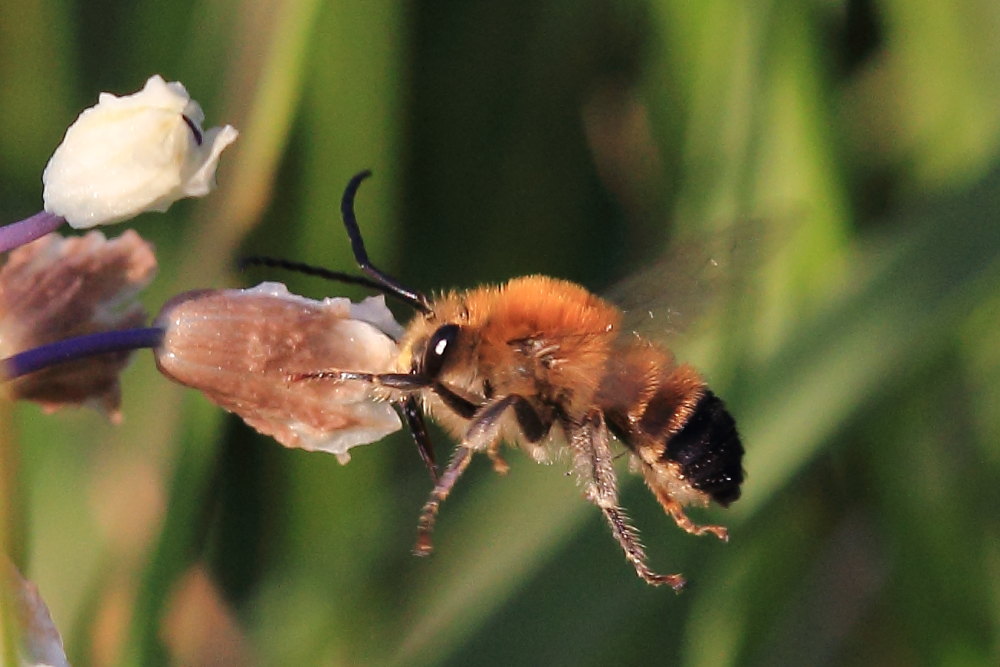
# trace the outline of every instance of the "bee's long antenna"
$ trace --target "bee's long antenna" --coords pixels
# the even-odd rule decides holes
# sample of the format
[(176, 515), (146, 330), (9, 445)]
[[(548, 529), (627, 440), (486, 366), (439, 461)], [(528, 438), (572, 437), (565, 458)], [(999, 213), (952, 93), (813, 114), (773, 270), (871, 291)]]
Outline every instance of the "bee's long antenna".
[(427, 297), (418, 292), (404, 287), (397, 280), (386, 274), (373, 265), (369, 260), (354, 212), (354, 199), (361, 182), (373, 174), (369, 169), (355, 175), (349, 182), (342, 197), (341, 210), (344, 224), (351, 243), (354, 256), (359, 268), (374, 279), (387, 294), (391, 294), (405, 301), (418, 310), (424, 313), (431, 313), (431, 307)]
[[(385, 288), (382, 284), (363, 276), (357, 276), (314, 266), (309, 264), (279, 258), (264, 256), (252, 256), (239, 259), (239, 269), (243, 270), (250, 266), (263, 266), (288, 270), (333, 281), (364, 286), (373, 289), (385, 292)], [(389, 291), (389, 295), (398, 296), (395, 292)]]

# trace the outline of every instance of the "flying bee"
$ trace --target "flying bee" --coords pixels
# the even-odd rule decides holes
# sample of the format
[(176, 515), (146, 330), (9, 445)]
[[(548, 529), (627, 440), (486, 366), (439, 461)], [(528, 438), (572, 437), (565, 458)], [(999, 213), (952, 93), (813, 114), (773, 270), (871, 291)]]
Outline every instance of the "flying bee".
[[(683, 511), (686, 505), (729, 505), (740, 497), (743, 449), (732, 417), (693, 367), (677, 363), (667, 349), (622, 329), (622, 311), (572, 282), (538, 275), (516, 278), (502, 285), (450, 292), (432, 299), (403, 286), (370, 263), (352, 206), (357, 190), (370, 171), (352, 177), (342, 199), (342, 215), (356, 261), (367, 277), (352, 277), (279, 260), (252, 258), (250, 262), (277, 265), (366, 285), (405, 302), (418, 311), (399, 341), (399, 355), (389, 373), (328, 368), (292, 376), (295, 381), (367, 382), (379, 398), (398, 404), (436, 483), (419, 516), (416, 555), (432, 552), (432, 532), (440, 508), (476, 453), (486, 453), (499, 473), (508, 469), (499, 452), (502, 442), (515, 443), (542, 461), (549, 447), (567, 447), (587, 499), (599, 508), (639, 577), (648, 583), (680, 589), (686, 583), (680, 574), (659, 574), (651, 570), (637, 532), (620, 507), (610, 440), (615, 437), (629, 450), (634, 465), (663, 508), (682, 529), (695, 535), (710, 534), (727, 541), (725, 526), (695, 524)], [(425, 411), (459, 441), (447, 466), (438, 476), (423, 415)]]

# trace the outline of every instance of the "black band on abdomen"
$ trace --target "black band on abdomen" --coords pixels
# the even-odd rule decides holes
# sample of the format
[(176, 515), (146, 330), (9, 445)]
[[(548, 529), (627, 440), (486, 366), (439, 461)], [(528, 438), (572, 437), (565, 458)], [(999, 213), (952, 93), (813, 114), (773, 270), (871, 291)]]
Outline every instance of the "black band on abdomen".
[(663, 458), (680, 464), (682, 474), (694, 488), (708, 494), (722, 506), (727, 506), (740, 497), (740, 486), (744, 477), (742, 466), (743, 449), (734, 421), (721, 400), (707, 389), (682, 429), (669, 438)]

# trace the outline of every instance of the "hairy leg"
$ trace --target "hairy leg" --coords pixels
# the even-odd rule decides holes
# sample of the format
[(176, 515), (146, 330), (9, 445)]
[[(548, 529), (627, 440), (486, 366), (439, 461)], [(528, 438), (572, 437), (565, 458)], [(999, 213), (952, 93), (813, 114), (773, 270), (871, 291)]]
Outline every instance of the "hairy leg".
[(584, 486), (586, 498), (600, 508), (609, 524), (613, 535), (624, 551), (627, 559), (631, 562), (638, 576), (651, 585), (667, 585), (679, 591), (685, 584), (684, 578), (679, 574), (662, 575), (654, 572), (647, 564), (646, 555), (637, 531), (629, 522), (624, 512), (618, 505), (617, 479), (613, 466), (613, 459), (608, 442), (609, 436), (601, 414), (596, 411), (587, 416), (582, 424), (568, 427), (570, 446), (574, 455), (575, 469)]
[(498, 460), (505, 465), (496, 453), (500, 440), (500, 431), (502, 420), (508, 411), (513, 409), (519, 427), (527, 439), (536, 440), (548, 430), (528, 401), (519, 395), (508, 395), (485, 404), (476, 412), (467, 429), (464, 438), (457, 448), (448, 466), (441, 475), (423, 508), (418, 523), (418, 537), (414, 552), (418, 555), (428, 555), (433, 549), (431, 535), (441, 503), (445, 500), (468, 465), (474, 452), (485, 451), (492, 457), (496, 468)]

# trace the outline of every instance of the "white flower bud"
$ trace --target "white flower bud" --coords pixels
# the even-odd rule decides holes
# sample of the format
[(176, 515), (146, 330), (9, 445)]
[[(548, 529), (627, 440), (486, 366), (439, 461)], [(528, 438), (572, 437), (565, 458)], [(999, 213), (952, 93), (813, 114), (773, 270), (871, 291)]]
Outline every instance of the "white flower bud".
[(123, 221), (146, 211), (166, 211), (173, 202), (184, 197), (203, 196), (214, 187), (214, 176), (221, 151), (236, 139), (238, 132), (230, 126), (201, 131), (204, 113), (179, 82), (166, 83), (158, 74), (148, 80), (142, 91), (123, 97), (101, 92), (98, 104), (82, 112), (52, 156), (43, 174), (45, 211), (64, 217), (76, 229)]

